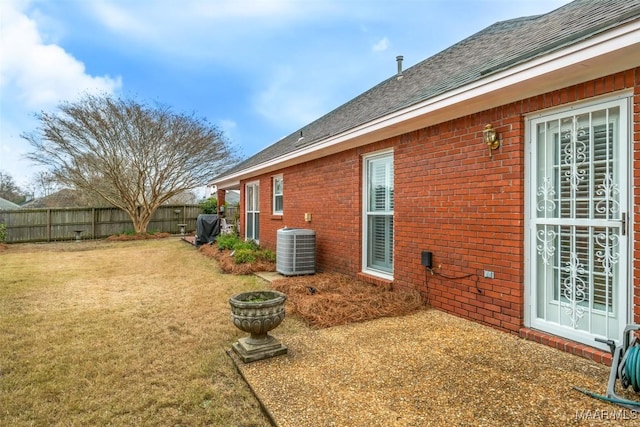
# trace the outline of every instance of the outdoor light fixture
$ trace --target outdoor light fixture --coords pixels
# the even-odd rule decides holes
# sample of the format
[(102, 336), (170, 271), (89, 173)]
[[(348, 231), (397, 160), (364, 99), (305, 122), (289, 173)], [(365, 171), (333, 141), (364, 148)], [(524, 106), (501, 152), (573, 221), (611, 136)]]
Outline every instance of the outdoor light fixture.
[(487, 124), (483, 131), (483, 139), (485, 144), (489, 147), (490, 153), (490, 157), (492, 157), (492, 151), (500, 147), (500, 143), (497, 132), (491, 124)]

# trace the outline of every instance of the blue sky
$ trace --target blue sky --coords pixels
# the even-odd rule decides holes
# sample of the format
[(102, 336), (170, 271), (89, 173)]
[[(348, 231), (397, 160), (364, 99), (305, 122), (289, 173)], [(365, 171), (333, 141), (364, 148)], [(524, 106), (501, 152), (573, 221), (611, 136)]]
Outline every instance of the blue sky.
[(403, 55), (405, 69), (498, 21), (549, 12), (565, 4), (567, 0), (123, 0), (0, 0), (0, 170), (9, 173), (19, 186), (26, 186), (37, 170), (22, 156), (32, 148), (19, 135), (31, 131), (38, 125), (32, 115), (40, 110), (53, 111), (61, 101), (72, 101), (83, 93), (107, 93), (170, 105), (177, 112), (194, 113), (220, 128), (245, 157), (250, 156), (396, 73), (396, 55)]

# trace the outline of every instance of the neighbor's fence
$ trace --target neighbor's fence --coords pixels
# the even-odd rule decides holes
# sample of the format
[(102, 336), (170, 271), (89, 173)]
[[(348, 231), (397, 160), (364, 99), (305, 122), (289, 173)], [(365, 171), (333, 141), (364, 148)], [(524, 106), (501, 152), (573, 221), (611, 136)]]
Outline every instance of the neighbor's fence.
[[(0, 222), (6, 225), (6, 243), (57, 241), (75, 239), (77, 230), (83, 239), (95, 239), (133, 231), (133, 225), (131, 220), (125, 212), (117, 208), (74, 208), (38, 209), (0, 210)], [(154, 214), (147, 230), (151, 231), (168, 232), (174, 234), (180, 233), (180, 224), (186, 224), (185, 231), (190, 232), (195, 230), (197, 218), (202, 211), (199, 205), (166, 205), (159, 208)]]
[(239, 207), (237, 206), (227, 206), (226, 208), (225, 206), (225, 211), (224, 216), (226, 217), (227, 221), (232, 221), (236, 219), (239, 213)]

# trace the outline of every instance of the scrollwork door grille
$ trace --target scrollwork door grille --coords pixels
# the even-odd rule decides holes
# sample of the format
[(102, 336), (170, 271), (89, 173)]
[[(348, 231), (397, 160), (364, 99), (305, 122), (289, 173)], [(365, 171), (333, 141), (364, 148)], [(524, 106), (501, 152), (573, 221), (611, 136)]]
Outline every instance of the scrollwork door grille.
[(533, 323), (546, 324), (597, 336), (615, 336), (624, 317), (626, 301), (621, 262), (626, 255), (623, 239), (623, 214), (626, 209), (625, 194), (626, 167), (621, 154), (626, 143), (624, 102), (612, 102), (595, 108), (583, 108), (568, 114), (563, 114), (532, 120), (532, 156), (535, 161), (532, 184), (536, 186), (532, 194), (532, 211), (531, 215), (534, 268)]

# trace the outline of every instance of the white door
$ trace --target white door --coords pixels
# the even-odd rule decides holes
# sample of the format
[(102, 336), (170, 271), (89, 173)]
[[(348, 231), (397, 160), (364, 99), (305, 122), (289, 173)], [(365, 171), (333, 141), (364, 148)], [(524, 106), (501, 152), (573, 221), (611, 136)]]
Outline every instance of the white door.
[(628, 98), (586, 106), (528, 120), (531, 141), (529, 181), (531, 186), (528, 217), (529, 237), (528, 258), (531, 263), (529, 289), (530, 322), (532, 327), (576, 341), (606, 349), (606, 345), (595, 342), (595, 337), (620, 340), (628, 318), (628, 304), (629, 292), (627, 276), (628, 248), (627, 244), (628, 192)]
[(245, 229), (245, 236), (246, 240), (251, 240), (259, 242), (259, 219), (260, 215), (259, 208), (259, 183), (255, 182), (246, 184), (245, 189), (246, 224)]

